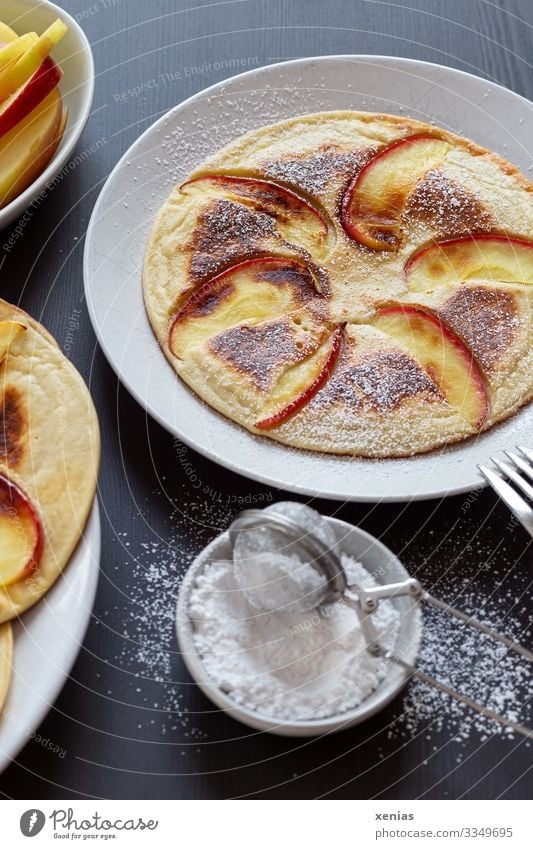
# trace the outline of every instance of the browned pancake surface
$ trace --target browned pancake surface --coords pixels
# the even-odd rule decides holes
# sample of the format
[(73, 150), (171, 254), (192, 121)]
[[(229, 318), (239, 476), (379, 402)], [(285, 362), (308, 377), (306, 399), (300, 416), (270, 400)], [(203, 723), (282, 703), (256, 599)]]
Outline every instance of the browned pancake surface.
[[(245, 135), (203, 164), (163, 205), (150, 239), (144, 270), (144, 293), (149, 317), (162, 348), (180, 376), (210, 405), (257, 434), (256, 422), (314, 386), (313, 396), (276, 426), (260, 433), (289, 445), (319, 451), (381, 457), (411, 455), (466, 438), (512, 414), (532, 397), (531, 286), (527, 279), (512, 282), (490, 274), (440, 285), (429, 281), (425, 291), (412, 291), (404, 270), (410, 258), (423, 247), (478, 234), (533, 239), (532, 187), (513, 166), (469, 141), (429, 125), (394, 116), (359, 113), (326, 113), (288, 120)], [(347, 192), (383, 151), (397, 141), (428, 133), (448, 144), (443, 161), (429, 167), (414, 182), (406, 196), (400, 190), (394, 202), (400, 210), (401, 242), (396, 251), (377, 250), (353, 239), (341, 218)], [(441, 348), (456, 384), (462, 373), (451, 357), (454, 347), (468, 358), (487, 397), (487, 413), (479, 425), (446, 384), (446, 363), (440, 372), (409, 339), (393, 334), (379, 321), (380, 311), (391, 304), (403, 309), (412, 308), (438, 322), (452, 343)], [(263, 283), (289, 283), (300, 278), (284, 314), (263, 310)], [(230, 273), (250, 260), (277, 258), (288, 264), (252, 275), (241, 286), (247, 298), (236, 299)], [(229, 272), (230, 279), (200, 305), (193, 303), (198, 291)], [(172, 342), (170, 330), (190, 304), (184, 345)], [(328, 348), (336, 328), (343, 328), (342, 352), (328, 371)], [(302, 288), (302, 271), (290, 267), (293, 259), (309, 270), (310, 282)], [(231, 294), (236, 308), (222, 310)]]

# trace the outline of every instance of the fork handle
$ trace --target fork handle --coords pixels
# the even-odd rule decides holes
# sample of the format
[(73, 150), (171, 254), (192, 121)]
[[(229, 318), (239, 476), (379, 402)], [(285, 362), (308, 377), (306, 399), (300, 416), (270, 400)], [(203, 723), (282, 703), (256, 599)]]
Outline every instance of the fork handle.
[(511, 511), (530, 535), (533, 539), (533, 510), (527, 501), (502, 477), (486, 466), (479, 464), (478, 469), (483, 477)]

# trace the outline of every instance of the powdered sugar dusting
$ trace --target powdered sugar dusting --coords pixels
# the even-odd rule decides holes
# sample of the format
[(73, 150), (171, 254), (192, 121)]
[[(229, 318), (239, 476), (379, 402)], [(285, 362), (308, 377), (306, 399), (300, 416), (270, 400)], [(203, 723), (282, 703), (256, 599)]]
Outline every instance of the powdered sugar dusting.
[(369, 161), (376, 151), (375, 147), (360, 148), (353, 151), (344, 150), (335, 145), (331, 144), (322, 146), (318, 152), (291, 157), (287, 156), (279, 160), (262, 162), (259, 169), (274, 179), (281, 179), (312, 194), (319, 193), (330, 185), (332, 181), (342, 183), (354, 178), (364, 165)]
[[(125, 565), (130, 571), (130, 578), (125, 588), (130, 602), (126, 608), (119, 653), (115, 657), (115, 665), (126, 670), (133, 676), (138, 700), (142, 696), (144, 680), (149, 680), (151, 693), (154, 684), (158, 685), (157, 701), (151, 704), (144, 699), (147, 710), (146, 719), (138, 724), (138, 730), (142, 731), (144, 723), (154, 725), (157, 721), (162, 737), (169, 731), (183, 732), (183, 736), (188, 736), (189, 719), (177, 670), (175, 634), (175, 611), (180, 577), (185, 571), (184, 557), (180, 553), (180, 547), (158, 541), (141, 543), (141, 556), (134, 561), (128, 560)], [(122, 534), (122, 543), (127, 546), (126, 534)]]
[(500, 360), (511, 347), (519, 330), (520, 321), (516, 296), (512, 293), (495, 288), (465, 286), (459, 289), (444, 305), (441, 314), (453, 330), (462, 337), (484, 369), (490, 371), (497, 367)]
[[(235, 583), (233, 562), (212, 562), (204, 569), (190, 595), (190, 615), (194, 625), (194, 641), (210, 680), (229, 695), (237, 704), (278, 720), (294, 720), (317, 719), (343, 713), (361, 703), (382, 681), (387, 671), (386, 660), (369, 655), (355, 612), (341, 602), (331, 605), (328, 614), (287, 612), (259, 613), (247, 601)], [(375, 628), (385, 646), (392, 647), (400, 616), (391, 603), (384, 601), (373, 617)], [(342, 560), (349, 582), (368, 587), (376, 585), (372, 576), (353, 558), (343, 555)]]
[[(424, 630), (417, 666), (480, 704), (511, 720), (531, 728), (533, 724), (533, 683), (531, 664), (525, 658), (487, 636), (424, 604)], [(493, 549), (493, 540), (485, 545), (482, 536), (473, 538), (473, 544), (465, 548), (465, 527), (458, 525), (448, 543), (447, 557), (455, 564), (453, 568), (445, 570), (436, 546), (433, 556), (436, 579), (430, 586), (431, 569), (425, 571), (424, 583), (433, 593), (493, 629), (530, 649), (533, 636), (531, 614), (528, 608), (527, 578), (510, 582), (509, 577), (516, 564), (505, 548), (505, 542)], [(513, 739), (518, 736), (512, 729), (477, 713), (431, 686), (413, 678), (387, 732), (390, 739), (408, 740), (420, 734), (435, 742), (434, 748), (444, 739), (466, 748), (469, 739), (481, 744), (493, 736)], [(474, 491), (463, 504), (464, 526), (472, 524), (470, 514), (478, 497)], [(435, 531), (429, 531), (429, 553), (437, 538)], [(520, 737), (521, 745), (531, 746), (531, 742)], [(524, 587), (524, 597), (519, 591), (522, 582)]]
[(319, 409), (331, 404), (342, 403), (348, 412), (356, 413), (362, 409), (382, 411), (394, 409), (405, 399), (423, 393), (426, 399), (441, 397), (435, 384), (410, 356), (398, 350), (378, 351), (368, 354), (365, 360), (354, 363), (350, 343), (346, 344), (346, 352), (331, 378), (308, 405), (310, 409)]
[(439, 168), (428, 172), (409, 197), (403, 216), (404, 221), (419, 221), (429, 224), (440, 237), (467, 235), (474, 232), (488, 232), (496, 226), (482, 199), (451, 180)]
[[(463, 694), (512, 721), (525, 724), (531, 723), (533, 691), (530, 663), (488, 637), (479, 634), (470, 628), (463, 628), (443, 613), (425, 609), (424, 635), (418, 663), (420, 667)], [(467, 741), (474, 730), (482, 741), (494, 734), (515, 738), (513, 729), (474, 712), (435, 688), (414, 678), (406, 692), (401, 713), (389, 732), (389, 737), (411, 737), (428, 725), (435, 734), (444, 731), (452, 734), (457, 742)], [(506, 622), (506, 635), (519, 641), (527, 638), (517, 621)], [(483, 622), (491, 627), (498, 627), (499, 617), (493, 605), (482, 616)], [(474, 608), (470, 615), (480, 615)]]
[(200, 215), (192, 239), (194, 251), (191, 256), (190, 271), (191, 277), (196, 281), (202, 281), (217, 273), (233, 261), (241, 260), (254, 255), (263, 250), (268, 239), (277, 237), (275, 219), (270, 215), (256, 211), (251, 211), (244, 206), (227, 199), (218, 199), (207, 206)]

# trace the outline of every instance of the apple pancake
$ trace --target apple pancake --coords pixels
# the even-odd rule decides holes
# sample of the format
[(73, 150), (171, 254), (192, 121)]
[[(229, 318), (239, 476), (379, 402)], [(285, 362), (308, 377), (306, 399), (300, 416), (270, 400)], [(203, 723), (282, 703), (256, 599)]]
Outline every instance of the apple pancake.
[(12, 628), (10, 623), (5, 623), (0, 626), (0, 712), (5, 702), (11, 677), (13, 646)]
[(90, 395), (82, 379), (47, 331), (23, 311), (0, 300), (0, 623), (17, 616), (38, 601), (60, 575), (82, 534), (95, 494), (99, 455), (99, 432), (97, 419)]
[(143, 276), (145, 306), (158, 343), (179, 376), (211, 407), (253, 432), (299, 448), (369, 457), (409, 456), (473, 436), (511, 415), (533, 397), (533, 350), (531, 332), (533, 265), (533, 187), (510, 162), (460, 136), (431, 125), (397, 116), (350, 112), (330, 112), (294, 118), (247, 133), (206, 161), (175, 189), (159, 211), (147, 245)]

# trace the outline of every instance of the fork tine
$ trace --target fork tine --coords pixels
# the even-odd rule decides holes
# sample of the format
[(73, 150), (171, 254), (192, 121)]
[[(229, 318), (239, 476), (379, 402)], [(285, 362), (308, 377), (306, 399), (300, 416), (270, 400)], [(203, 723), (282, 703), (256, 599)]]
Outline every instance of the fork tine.
[(518, 445), (517, 444), (517, 449), (526, 457), (529, 462), (533, 464), (533, 450), (530, 449), (524, 446)]
[(533, 510), (521, 496), (513, 489), (509, 483), (504, 480), (497, 474), (487, 467), (483, 465), (478, 465), (479, 471), (495, 491), (516, 516), (524, 527), (530, 534), (533, 538)]
[(529, 480), (533, 482), (533, 466), (529, 465), (529, 463), (515, 453), (510, 451), (505, 451), (505, 453), (518, 469), (524, 473)]
[(515, 469), (515, 468), (508, 463), (500, 461), (496, 458), (491, 458), (492, 461), (509, 480), (511, 480), (525, 496), (533, 501), (533, 486), (524, 479)]

